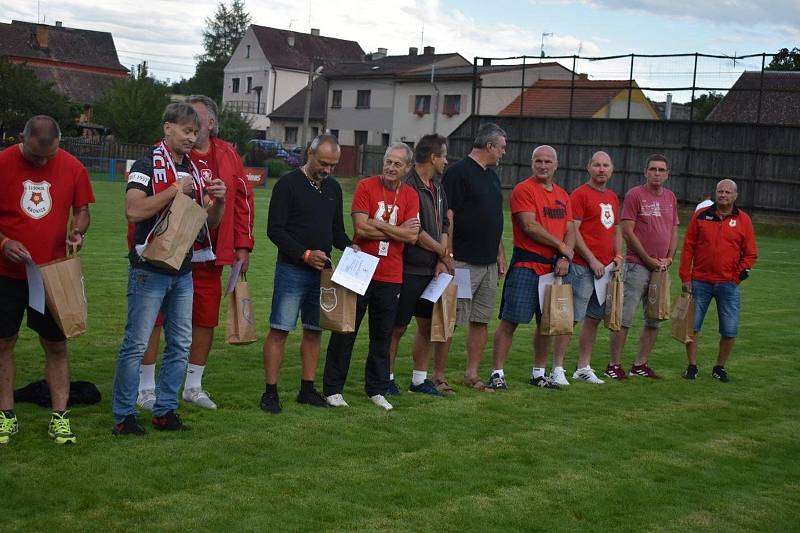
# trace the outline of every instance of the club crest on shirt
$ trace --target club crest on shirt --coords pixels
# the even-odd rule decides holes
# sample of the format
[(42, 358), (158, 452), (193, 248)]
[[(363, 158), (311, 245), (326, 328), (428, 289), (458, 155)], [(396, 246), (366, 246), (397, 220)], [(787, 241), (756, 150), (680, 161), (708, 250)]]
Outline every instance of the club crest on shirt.
[(200, 175), (203, 180), (209, 183), (212, 179), (212, 173), (210, 169), (205, 168), (200, 171)]
[(737, 223), (736, 224), (736, 219), (731, 219), (729, 222), (729, 226), (731, 227), (735, 227)]
[(38, 182), (34, 182), (30, 180), (23, 181), (23, 191), (20, 200), (21, 207), (28, 216), (34, 219), (41, 219), (49, 213), (52, 207), (52, 199), (49, 190), (51, 185), (48, 181)]
[(615, 219), (613, 209), (611, 204), (601, 203), (599, 205), (601, 210), (600, 217), (601, 224), (607, 229), (611, 229), (615, 223)]

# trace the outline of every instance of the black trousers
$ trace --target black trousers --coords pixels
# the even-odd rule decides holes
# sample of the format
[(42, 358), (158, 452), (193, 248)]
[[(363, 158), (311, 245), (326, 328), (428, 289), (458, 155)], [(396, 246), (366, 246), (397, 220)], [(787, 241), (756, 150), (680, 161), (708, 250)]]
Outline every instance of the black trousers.
[(401, 284), (373, 281), (369, 286), (364, 296), (358, 296), (356, 314), (355, 333), (332, 333), (328, 345), (323, 380), (323, 391), (326, 396), (342, 393), (349, 369), (353, 347), (365, 312), (369, 309), (369, 350), (365, 367), (365, 391), (368, 396), (381, 395), (385, 394), (389, 381), (389, 351), (391, 336), (398, 304), (398, 300)]

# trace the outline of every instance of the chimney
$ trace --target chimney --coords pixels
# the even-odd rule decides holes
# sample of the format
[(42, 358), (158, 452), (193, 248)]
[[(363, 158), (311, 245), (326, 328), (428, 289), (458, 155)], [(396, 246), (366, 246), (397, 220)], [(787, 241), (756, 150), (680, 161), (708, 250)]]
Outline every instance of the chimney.
[(290, 32), (287, 37), (287, 42), (290, 47), (294, 47), (295, 43), (295, 37), (293, 32)]
[(664, 113), (666, 120), (670, 120), (671, 118), (672, 98), (672, 94), (667, 92), (666, 97), (665, 109)]
[(49, 29), (47, 25), (41, 24), (37, 24), (35, 37), (38, 48), (43, 49), (48, 49), (48, 37)]
[(373, 52), (371, 56), (372, 60), (376, 60), (381, 59), (387, 56), (388, 49), (386, 48), (378, 48), (377, 52)]
[(409, 50), (409, 56), (414, 56), (418, 55), (418, 48), (416, 47), (410, 47)]
[(435, 53), (435, 47), (431, 46), (425, 46), (423, 49), (423, 55), (434, 55)]
[(56, 21), (55, 24), (56, 27), (62, 27), (63, 25), (62, 21)]
[(482, 65), (485, 66), (491, 66), (492, 62), (492, 59), (490, 58), (484, 58), (482, 62)]
[(320, 29), (316, 28), (311, 28), (310, 33), (313, 36), (320, 36)]

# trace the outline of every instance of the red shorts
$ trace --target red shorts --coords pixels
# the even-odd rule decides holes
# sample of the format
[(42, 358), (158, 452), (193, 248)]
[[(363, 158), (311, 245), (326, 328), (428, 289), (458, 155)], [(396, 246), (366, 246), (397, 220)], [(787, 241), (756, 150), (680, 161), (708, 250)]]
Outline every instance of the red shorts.
[[(214, 328), (219, 324), (219, 312), (222, 295), (222, 286), (221, 279), (223, 267), (209, 263), (192, 263), (193, 293), (192, 325), (201, 327)], [(163, 326), (163, 318), (159, 312), (155, 325), (159, 327)]]

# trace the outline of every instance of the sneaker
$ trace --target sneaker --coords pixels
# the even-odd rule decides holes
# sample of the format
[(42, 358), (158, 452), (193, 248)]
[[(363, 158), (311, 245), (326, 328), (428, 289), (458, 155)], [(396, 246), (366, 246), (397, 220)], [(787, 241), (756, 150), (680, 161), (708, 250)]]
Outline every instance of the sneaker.
[(385, 393), (385, 396), (400, 396), (401, 392), (397, 386), (395, 380), (393, 379), (389, 381), (389, 384)]
[(491, 374), (487, 387), (496, 390), (508, 390), (507, 384), (503, 376), (496, 372)]
[(308, 391), (301, 390), (298, 394), (296, 401), (301, 404), (311, 405), (316, 407), (327, 408), (328, 404), (325, 397), (319, 393), (316, 389), (312, 389)]
[(329, 406), (334, 407), (348, 407), (348, 405), (344, 399), (342, 394), (335, 394), (326, 397), (326, 401)]
[(577, 369), (574, 373), (572, 377), (573, 379), (589, 383), (596, 384), (603, 384), (606, 382), (598, 378), (595, 373), (593, 369), (589, 368), (583, 369)]
[(112, 435), (133, 435), (140, 436), (145, 434), (145, 430), (138, 423), (136, 416), (132, 415), (129, 415), (124, 418), (122, 422), (114, 425), (112, 429)]
[(282, 407), (280, 403), (278, 393), (271, 394), (273, 393), (264, 392), (261, 397), (260, 404), (260, 408), (265, 412), (273, 414), (278, 414), (282, 411)]
[(548, 378), (544, 376), (542, 377), (531, 378), (529, 381), (529, 385), (540, 388), (554, 389), (559, 390), (560, 386), (553, 382)]
[(442, 394), (431, 380), (425, 379), (421, 384), (417, 385), (411, 384), (408, 390), (413, 393), (419, 393), (426, 394), (434, 396), (442, 396)]
[(623, 368), (619, 365), (611, 365), (609, 364), (606, 369), (604, 373), (605, 376), (612, 379), (621, 381), (627, 379), (627, 375)]
[(636, 376), (645, 377), (653, 379), (660, 379), (662, 378), (658, 375), (645, 363), (641, 365), (632, 365), (629, 374), (631, 376)]
[(724, 367), (719, 366), (715, 366), (713, 369), (711, 374), (713, 378), (717, 379), (720, 381), (725, 383), (729, 381), (728, 375)]
[(154, 405), (156, 400), (155, 389), (145, 389), (139, 391), (136, 402), (137, 407), (145, 410), (152, 411)]
[(16, 415), (9, 417), (2, 411), (0, 411), (0, 444), (6, 444), (10, 441), (10, 437), (16, 435), (18, 431), (18, 423)]
[(696, 365), (688, 365), (687, 369), (686, 369), (682, 375), (683, 378), (687, 380), (695, 380), (697, 376), (698, 372), (698, 369)]
[(566, 378), (565, 373), (563, 368), (557, 368), (553, 370), (550, 376), (550, 381), (560, 386), (569, 386), (570, 384)]
[(211, 400), (208, 393), (200, 388), (193, 388), (191, 389), (184, 389), (182, 397), (184, 401), (206, 409), (214, 410), (217, 409), (217, 405)]
[(392, 410), (393, 408), (392, 404), (387, 401), (383, 395), (374, 395), (369, 397), (373, 404), (386, 410), (387, 411)]
[(182, 423), (182, 421), (176, 411), (167, 411), (164, 415), (152, 417), (151, 421), (155, 429), (166, 431), (188, 431), (190, 428)]
[(67, 417), (68, 411), (66, 411), (62, 414), (53, 411), (48, 428), (48, 435), (57, 444), (75, 444), (77, 440), (75, 436), (71, 431), (69, 418)]

